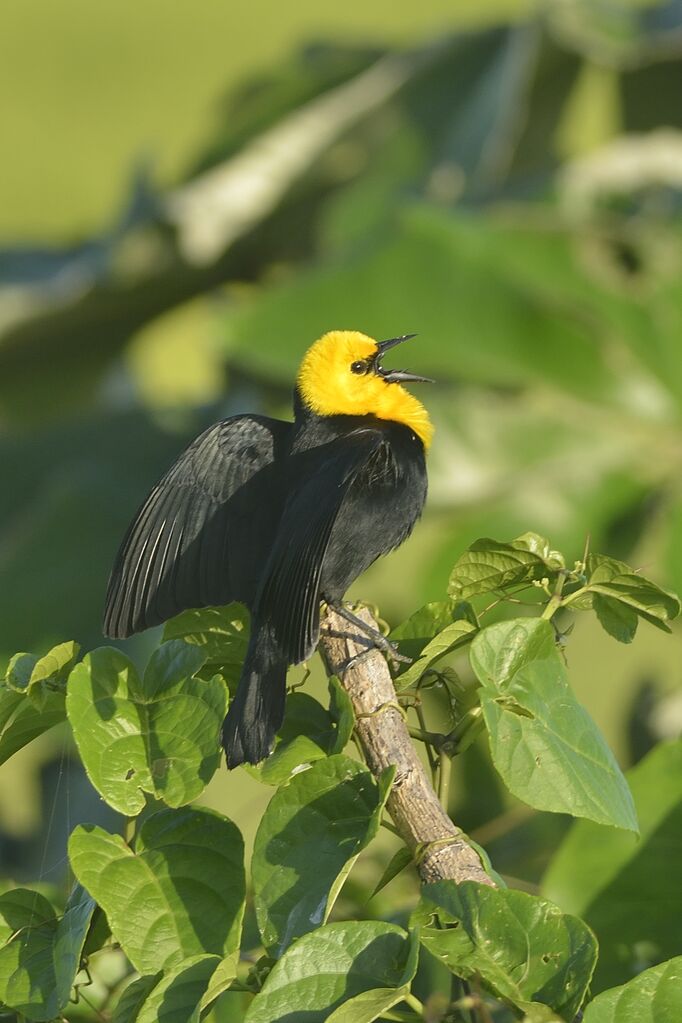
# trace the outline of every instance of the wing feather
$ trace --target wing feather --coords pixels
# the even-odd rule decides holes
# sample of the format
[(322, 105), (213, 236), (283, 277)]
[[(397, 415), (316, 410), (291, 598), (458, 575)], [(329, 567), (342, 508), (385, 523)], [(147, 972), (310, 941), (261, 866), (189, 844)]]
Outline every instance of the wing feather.
[(258, 552), (269, 548), (279, 515), (275, 475), (279, 462), (290, 441), (291, 424), (258, 416), (244, 415), (220, 421), (208, 429), (189, 446), (150, 493), (130, 525), (117, 554), (109, 582), (105, 604), (104, 633), (112, 637), (124, 637), (164, 621), (185, 609), (223, 603), (236, 599), (252, 603), (259, 574), (251, 564)]
[(290, 495), (283, 513), (263, 581), (256, 600), (256, 612), (273, 624), (276, 636), (290, 663), (298, 663), (310, 656), (317, 643), (319, 634), (320, 580), (325, 555), (336, 519), (346, 494), (360, 471), (368, 469), (386, 447), (383, 434), (377, 430), (363, 428), (315, 449), (315, 465), (308, 463), (299, 485)]

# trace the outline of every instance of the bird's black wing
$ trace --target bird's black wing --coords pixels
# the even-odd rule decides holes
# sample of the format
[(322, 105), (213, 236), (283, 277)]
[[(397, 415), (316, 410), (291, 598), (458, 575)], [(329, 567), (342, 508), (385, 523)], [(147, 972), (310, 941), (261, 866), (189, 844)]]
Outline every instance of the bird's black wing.
[(380, 430), (360, 428), (306, 453), (305, 472), (298, 472), (299, 482), (290, 491), (256, 602), (256, 613), (273, 625), (276, 637), (289, 662), (298, 663), (310, 656), (317, 643), (319, 633), (320, 575), (331, 532), (344, 499), (359, 472), (371, 469), (374, 462), (387, 455), (385, 438)]
[(263, 547), (268, 550), (277, 522), (277, 485), (273, 475), (280, 452), (288, 447), (292, 424), (259, 416), (246, 415), (229, 418), (212, 425), (189, 446), (152, 491), (138, 511), (123, 540), (110, 577), (105, 605), (104, 634), (121, 638), (167, 620), (184, 609), (226, 603), (237, 598), (249, 603), (255, 593), (258, 577), (251, 578), (258, 552), (263, 566)]

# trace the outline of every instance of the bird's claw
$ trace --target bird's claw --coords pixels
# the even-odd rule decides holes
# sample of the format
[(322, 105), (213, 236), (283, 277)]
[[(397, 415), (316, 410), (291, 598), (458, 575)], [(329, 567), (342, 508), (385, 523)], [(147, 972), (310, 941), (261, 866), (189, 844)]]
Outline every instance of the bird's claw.
[(398, 652), (397, 645), (393, 642), (382, 636), (375, 637), (366, 637), (371, 645), (353, 656), (345, 663), (345, 670), (355, 667), (358, 664), (376, 649), (380, 650), (389, 662), (392, 668), (396, 668), (399, 663), (408, 664), (412, 664), (412, 659)]

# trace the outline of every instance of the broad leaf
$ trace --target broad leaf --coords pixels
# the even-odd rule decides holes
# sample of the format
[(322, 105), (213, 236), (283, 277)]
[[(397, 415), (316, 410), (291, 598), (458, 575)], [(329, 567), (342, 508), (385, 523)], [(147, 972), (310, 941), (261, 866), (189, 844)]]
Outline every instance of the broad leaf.
[(198, 1023), (203, 1013), (227, 988), (235, 977), (234, 961), (222, 960), (216, 955), (199, 955), (183, 961), (181, 965), (162, 974), (139, 978), (127, 987), (119, 999), (114, 1014), (113, 1023)]
[(37, 892), (19, 888), (0, 895), (0, 925), (6, 942), (0, 949), (0, 1001), (32, 1021), (48, 1021), (60, 1016), (70, 999), (73, 984), (80, 967), (81, 952), (95, 904), (87, 892), (77, 884), (68, 900), (62, 917), (58, 918), (50, 903)]
[(110, 806), (129, 816), (137, 815), (145, 804), (145, 792), (177, 808), (199, 795), (216, 770), (220, 758), (219, 735), (226, 708), (226, 688), (219, 677), (205, 680), (194, 677), (206, 660), (202, 649), (179, 640), (167, 642), (154, 652), (141, 680), (132, 662), (115, 648), (99, 648), (88, 655), (70, 674), (67, 696), (67, 711), (77, 745), (89, 778)]
[(588, 713), (576, 700), (569, 686), (565, 665), (555, 645), (552, 625), (541, 619), (521, 618), (486, 627), (475, 639), (471, 649), (471, 664), (481, 683), (480, 696), (494, 764), (510, 791), (520, 799), (538, 809), (561, 812), (636, 831), (637, 820), (630, 791), (613, 755)]
[(127, 986), (121, 994), (116, 1005), (113, 1016), (112, 1023), (136, 1023), (138, 1015), (150, 993), (159, 982), (161, 978), (161, 973), (155, 975), (139, 977)]
[(242, 837), (233, 822), (207, 809), (192, 808), (179, 811), (164, 810), (145, 820), (138, 837), (134, 854), (121, 837), (90, 825), (76, 827), (69, 842), (69, 855), (73, 872), (106, 912), (113, 934), (137, 970), (145, 975), (178, 966), (189, 957), (210, 953), (226, 958), (238, 952), (245, 895), (245, 884)]
[(28, 682), (28, 695), (36, 704), (40, 708), (45, 705), (47, 688), (64, 690), (69, 672), (76, 660), (80, 649), (79, 644), (72, 641), (68, 641), (55, 646), (45, 655), (36, 661)]
[(287, 696), (283, 724), (277, 736), (273, 752), (257, 767), (247, 766), (248, 772), (266, 784), (280, 786), (296, 771), (343, 748), (347, 744), (353, 721), (344, 717), (341, 730), (330, 712), (311, 696), (305, 693), (295, 692)]
[(388, 776), (379, 787), (368, 771), (355, 761), (340, 754), (316, 762), (312, 767), (293, 777), (288, 785), (278, 790), (270, 802), (260, 823), (254, 845), (252, 868), (256, 914), (263, 943), (272, 955), (279, 956), (295, 939), (325, 922), (341, 886), (358, 854), (376, 834), (390, 785)]
[(387, 865), (379, 881), (373, 890), (368, 901), (372, 899), (396, 877), (414, 862), (414, 858), (411, 852), (405, 845), (400, 846)]
[(334, 1023), (368, 1023), (402, 998), (415, 971), (416, 959), (414, 943), (401, 928), (380, 921), (337, 923), (321, 927), (297, 940), (273, 968), (260, 992), (251, 1004), (244, 1023), (275, 1023), (288, 1019), (316, 1023), (334, 1019)]
[(582, 1023), (671, 1023), (682, 1019), (682, 955), (643, 972), (623, 986), (603, 992), (588, 1005)]
[(456, 975), (466, 979), (479, 976), (488, 989), (523, 1011), (530, 1012), (536, 1002), (546, 1005), (568, 1020), (572, 1020), (582, 1004), (597, 957), (597, 943), (589, 928), (577, 917), (565, 915), (552, 903), (516, 890), (491, 888), (471, 881), (458, 885), (450, 880), (424, 886), (421, 900), (412, 917), (412, 923), (419, 928), (421, 943)]
[(26, 696), (0, 685), (0, 765), (34, 739), (55, 725), (65, 720), (66, 714), (64, 693), (60, 691), (46, 692), (40, 708)]
[(397, 643), (399, 652), (414, 661), (420, 656), (424, 648), (433, 638), (453, 621), (453, 613), (455, 605), (452, 600), (427, 603), (390, 632), (389, 639)]
[(223, 607), (215, 607), (187, 610), (164, 624), (163, 640), (180, 639), (200, 647), (204, 654), (206, 664), (213, 669), (213, 673), (219, 672), (229, 683), (236, 683), (239, 679), (248, 644), (250, 631), (249, 613), (242, 604), (232, 603)]
[(441, 658), (450, 653), (458, 647), (471, 640), (478, 627), (467, 617), (463, 617), (458, 620), (453, 621), (434, 637), (423, 649), (420, 657), (405, 669), (395, 681), (396, 690), (401, 691), (415, 685), (428, 669)]
[(508, 543), (485, 538), (476, 541), (460, 556), (450, 575), (449, 591), (454, 598), (465, 600), (477, 594), (498, 591), (555, 575), (565, 565), (562, 556), (557, 552), (550, 549), (548, 541), (534, 533), (527, 533)]
[(598, 619), (605, 631), (618, 641), (624, 643), (630, 643), (634, 638), (638, 624), (638, 617), (635, 611), (618, 600), (596, 593), (593, 599), (593, 608)]
[[(621, 619), (628, 623), (626, 634), (635, 631), (632, 627), (632, 614), (637, 615), (664, 631), (671, 632), (667, 623), (680, 615), (680, 602), (677, 596), (664, 590), (655, 583), (635, 573), (625, 563), (600, 555), (589, 555), (586, 566), (588, 598), (591, 595), (599, 619), (607, 630), (619, 640), (618, 628), (612, 629), (615, 612), (613, 605), (619, 605)], [(603, 619), (604, 602), (605, 598), (611, 611), (606, 623)]]
[(660, 744), (627, 774), (637, 809), (641, 833), (640, 838), (587, 822), (576, 822), (557, 853), (543, 881), (543, 893), (567, 911), (578, 914), (590, 924), (600, 941), (600, 957), (595, 976), (596, 990), (625, 981), (641, 966), (643, 957), (646, 965), (669, 958), (679, 951), (682, 890), (671, 873), (671, 865), (682, 861), (682, 740)]

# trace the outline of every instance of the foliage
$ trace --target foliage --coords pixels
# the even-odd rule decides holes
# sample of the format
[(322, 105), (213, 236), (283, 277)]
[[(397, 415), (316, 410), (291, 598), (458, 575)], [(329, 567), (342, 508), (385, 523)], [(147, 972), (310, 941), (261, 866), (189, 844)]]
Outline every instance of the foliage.
[[(594, 606), (599, 595), (661, 629), (681, 612), (678, 598), (619, 562), (587, 553), (571, 570), (543, 537), (527, 533), (508, 544), (485, 538), (474, 542), (453, 567), (450, 588), (456, 598), (493, 600), (513, 617), (487, 623), (492, 604), (477, 610), (457, 599), (425, 606), (393, 632), (399, 647), (417, 656), (398, 678), (403, 706), (419, 708), (422, 690), (448, 676), (448, 664), (457, 663), (456, 680), (445, 686), (453, 721), (448, 732), (412, 731), (426, 746), (436, 775), (472, 755), (472, 733), (485, 732), (498, 776), (511, 792), (532, 807), (581, 818), (546, 876), (545, 888), (556, 901), (510, 888), (495, 874), (499, 887), (444, 881), (424, 886), (412, 915), (388, 923), (357, 912), (352, 919), (332, 918), (358, 854), (378, 836), (394, 770), (378, 779), (343, 751), (352, 733), (352, 712), (332, 679), (329, 711), (305, 694), (290, 694), (294, 708), (278, 739), (276, 769), (259, 768), (255, 775), (275, 789), (257, 832), (249, 874), (256, 915), (244, 924), (246, 881), (243, 840), (238, 828), (223, 815), (193, 804), (219, 765), (219, 726), (229, 694), (227, 680), (244, 651), (244, 629), (236, 606), (192, 612), (173, 621), (142, 676), (121, 652), (101, 647), (73, 666), (76, 649), (65, 643), (39, 662), (24, 653), (13, 658), (0, 696), (33, 707), (38, 717), (25, 739), (52, 722), (53, 708), (40, 694), (40, 686), (60, 697), (90, 780), (106, 803), (127, 815), (126, 837), (86, 823), (75, 828), (69, 842), (69, 862), (77, 883), (62, 913), (40, 892), (15, 887), (0, 897), (0, 1001), (32, 1022), (61, 1018), (71, 1000), (117, 945), (127, 957), (127, 983), (107, 988), (99, 1008), (119, 1022), (230, 1017), (230, 1000), (240, 995), (247, 1023), (273, 1023), (296, 1019), (345, 1021), (457, 1019), (466, 1006), (498, 1019), (573, 1020), (588, 998), (587, 1019), (608, 1008), (614, 1023), (627, 1023), (636, 1005), (650, 993), (670, 1006), (682, 997), (674, 950), (678, 911), (668, 897), (662, 857), (669, 857), (680, 800), (679, 742), (661, 745), (631, 774), (635, 798), (597, 727), (573, 695), (563, 657), (566, 615), (594, 611), (607, 632), (629, 643)], [(453, 975), (453, 994), (437, 1016), (417, 972), (431, 960)], [(377, 892), (419, 858), (419, 849), (396, 855), (374, 887)], [(622, 988), (602, 988), (625, 980), (645, 941), (656, 966)], [(530, 598), (538, 615), (513, 616), (520, 591)], [(619, 917), (629, 896), (647, 905), (647, 912)], [(602, 842), (581, 836), (582, 827), (607, 830)], [(614, 960), (612, 948), (616, 939), (629, 953)], [(598, 937), (603, 943), (604, 966), (598, 969)], [(627, 834), (642, 828), (638, 847)]]
[[(44, 768), (41, 842), (64, 857), (62, 806), (49, 781), (69, 771), (94, 798), (76, 811), (67, 862), (77, 881), (70, 894), (45, 883), (26, 841), (0, 834), (13, 877), (0, 891), (0, 999), (24, 1020), (251, 1023), (307, 1021), (567, 1021), (582, 1004), (586, 1023), (676, 1023), (680, 1012), (680, 903), (673, 868), (680, 855), (682, 748), (673, 731), (676, 711), (662, 713), (652, 661), (660, 647), (679, 665), (679, 630), (665, 643), (679, 600), (630, 565), (678, 591), (682, 588), (682, 502), (679, 485), (682, 390), (680, 6), (677, 2), (608, 5), (567, 0), (528, 20), (450, 34), (399, 52), (382, 45), (315, 45), (233, 94), (201, 151), (187, 155), (188, 177), (164, 191), (136, 172), (126, 208), (102, 234), (59, 245), (10, 246), (0, 251), (0, 661), (0, 759), (6, 778), (2, 807), (24, 807), (56, 733), (74, 754)], [(236, 772), (230, 797), (217, 800), (220, 721), (240, 673), (249, 619), (240, 606), (188, 612), (121, 650), (99, 647), (102, 592), (116, 546), (139, 500), (183, 445), (212, 419), (247, 409), (288, 416), (292, 377), (306, 344), (329, 327), (356, 327), (380, 337), (418, 329), (410, 367), (438, 378), (426, 399), (438, 429), (429, 460), (430, 506), (411, 542), (367, 576), (362, 589), (396, 625), (390, 636), (413, 662), (399, 669), (395, 687), (447, 811), (469, 830), (499, 889), (444, 883), (418, 892), (414, 868), (420, 852), (397, 845), (383, 814), (390, 778), (373, 779), (349, 747), (355, 725), (345, 690), (315, 667), (308, 692), (295, 677), (274, 754), (261, 766)], [(204, 800), (232, 814), (257, 791), (268, 798), (249, 862), (250, 828), (199, 804)], [(622, 664), (641, 688), (634, 707)]]

